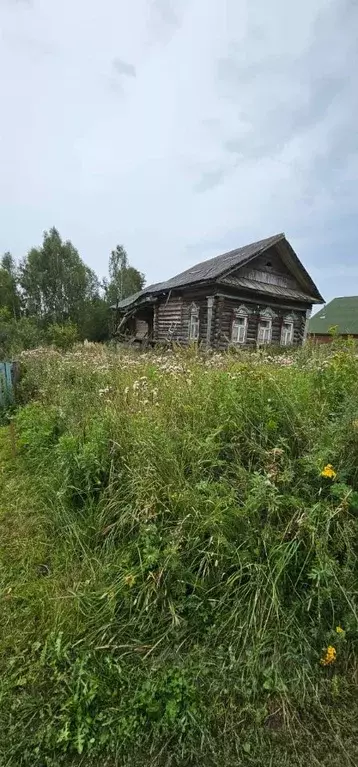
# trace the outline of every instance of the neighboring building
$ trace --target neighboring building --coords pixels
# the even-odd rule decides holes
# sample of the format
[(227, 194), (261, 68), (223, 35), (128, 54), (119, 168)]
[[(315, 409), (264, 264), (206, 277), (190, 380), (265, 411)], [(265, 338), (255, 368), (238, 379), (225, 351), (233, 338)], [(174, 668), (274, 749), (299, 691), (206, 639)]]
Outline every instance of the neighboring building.
[(305, 337), (307, 322), (313, 304), (323, 303), (323, 298), (283, 233), (274, 236), (229, 252), (196, 265), (165, 282), (152, 285), (122, 301), (114, 309), (118, 309), (117, 336), (135, 340), (147, 340), (151, 343), (174, 341), (182, 343), (197, 342), (218, 348), (224, 348), (228, 346), (251, 345), (272, 343), (286, 345), (301, 344)]
[(358, 337), (358, 296), (348, 296), (335, 298), (312, 317), (309, 323), (308, 329), (309, 337), (318, 342), (330, 342), (334, 335)]

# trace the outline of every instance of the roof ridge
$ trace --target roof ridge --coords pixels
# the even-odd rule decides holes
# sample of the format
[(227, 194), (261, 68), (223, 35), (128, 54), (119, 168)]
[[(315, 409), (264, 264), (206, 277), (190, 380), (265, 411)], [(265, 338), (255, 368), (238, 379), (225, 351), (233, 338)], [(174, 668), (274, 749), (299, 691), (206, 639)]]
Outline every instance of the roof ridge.
[(278, 234), (269, 236), (260, 240), (251, 242), (246, 245), (238, 247), (228, 251), (226, 251), (210, 258), (193, 265), (193, 267), (189, 267), (188, 270), (191, 268), (202, 265), (208, 262), (228, 256), (233, 255), (239, 251), (256, 245), (258, 246), (263, 243), (274, 240), (286, 237), (284, 233), (280, 233)]
[(356, 295), (342, 296), (338, 296), (332, 299), (331, 300), (329, 303), (332, 303), (333, 301), (340, 300), (354, 299), (358, 299), (358, 294)]

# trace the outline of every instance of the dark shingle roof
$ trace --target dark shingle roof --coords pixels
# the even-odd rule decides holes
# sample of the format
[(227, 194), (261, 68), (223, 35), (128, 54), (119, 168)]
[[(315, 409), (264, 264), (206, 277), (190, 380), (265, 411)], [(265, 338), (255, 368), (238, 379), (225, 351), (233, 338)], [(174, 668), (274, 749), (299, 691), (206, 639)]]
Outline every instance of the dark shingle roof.
[(348, 297), (339, 297), (334, 299), (310, 319), (308, 331), (311, 334), (328, 334), (331, 328), (337, 326), (338, 333), (345, 334), (358, 334), (358, 296), (350, 296)]
[[(148, 286), (141, 291), (125, 299), (119, 303), (118, 308), (122, 310), (138, 302), (153, 300), (154, 295), (182, 287), (217, 279), (237, 266), (242, 265), (277, 243), (284, 241), (288, 246), (284, 232), (233, 250), (195, 265), (166, 281)], [(312, 285), (312, 292), (317, 294), (314, 300), (321, 298), (315, 286), (291, 249), (291, 251), (301, 270)], [(309, 292), (305, 296), (309, 296)]]

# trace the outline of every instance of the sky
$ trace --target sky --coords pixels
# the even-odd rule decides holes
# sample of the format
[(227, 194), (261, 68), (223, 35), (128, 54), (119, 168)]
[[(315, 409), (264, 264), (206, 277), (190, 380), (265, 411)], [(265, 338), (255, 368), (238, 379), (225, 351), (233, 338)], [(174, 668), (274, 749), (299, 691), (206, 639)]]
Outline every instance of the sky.
[(284, 232), (327, 301), (338, 295), (358, 295), (358, 107), (358, 3), (354, 0), (301, 0), (298, 4), (280, 0), (139, 0), (0, 0), (0, 253), (10, 250), (17, 259), (41, 242), (43, 231), (55, 225), (64, 239), (71, 239), (85, 262), (101, 276), (107, 274), (108, 256), (117, 243), (124, 244), (132, 264), (145, 273), (148, 283), (164, 280), (204, 259), (279, 232)]

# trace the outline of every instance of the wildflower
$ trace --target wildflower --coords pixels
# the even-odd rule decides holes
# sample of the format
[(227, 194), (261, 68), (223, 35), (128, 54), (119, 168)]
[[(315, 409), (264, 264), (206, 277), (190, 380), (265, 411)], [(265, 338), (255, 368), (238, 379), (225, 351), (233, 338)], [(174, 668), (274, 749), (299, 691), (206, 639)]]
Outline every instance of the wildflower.
[(127, 574), (129, 575), (125, 576), (125, 584), (129, 586), (130, 587), (132, 587), (135, 583), (136, 578), (135, 577), (133, 574)]
[(98, 392), (101, 397), (103, 394), (107, 394), (110, 390), (110, 388), (108, 386), (102, 389), (98, 389), (100, 390)]
[(336, 629), (336, 633), (339, 635), (345, 635), (345, 631), (341, 626), (337, 626)]
[(331, 464), (327, 464), (321, 472), (321, 476), (326, 478), (333, 479), (338, 475)]
[(352, 426), (354, 430), (358, 430), (358, 419), (354, 420), (353, 419)]
[(323, 666), (331, 665), (331, 664), (335, 662), (337, 655), (337, 653), (335, 647), (331, 646), (328, 646), (325, 652), (320, 661)]

